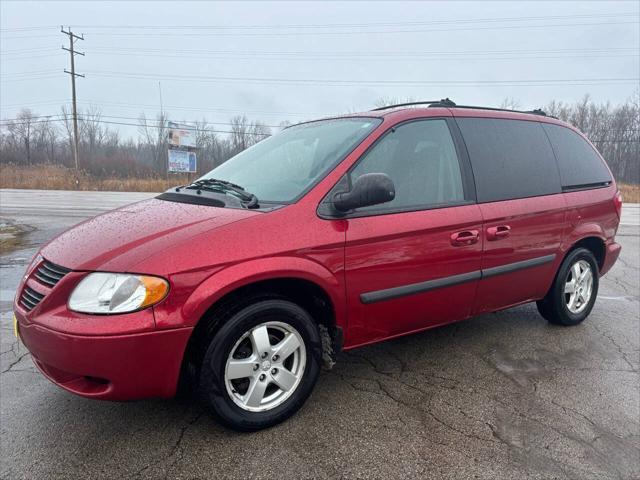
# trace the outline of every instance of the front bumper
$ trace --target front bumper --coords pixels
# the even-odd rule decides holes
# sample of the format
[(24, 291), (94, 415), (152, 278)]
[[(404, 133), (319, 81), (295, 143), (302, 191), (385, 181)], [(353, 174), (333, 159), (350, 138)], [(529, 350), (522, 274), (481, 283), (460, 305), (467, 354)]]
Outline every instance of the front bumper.
[(86, 336), (64, 333), (33, 323), (27, 324), (17, 311), (19, 337), (32, 355), (35, 364), (48, 379), (65, 390), (89, 398), (112, 400), (129, 400), (156, 397), (168, 398), (175, 395), (183, 356), (192, 328), (182, 328), (122, 335), (96, 336)]

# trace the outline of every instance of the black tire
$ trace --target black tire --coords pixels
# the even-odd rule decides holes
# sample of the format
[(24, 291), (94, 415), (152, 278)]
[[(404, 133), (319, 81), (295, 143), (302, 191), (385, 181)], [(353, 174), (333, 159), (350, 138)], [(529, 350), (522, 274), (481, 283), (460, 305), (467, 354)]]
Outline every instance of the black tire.
[[(553, 324), (565, 326), (573, 326), (578, 324), (585, 320), (590, 313), (595, 303), (598, 291), (599, 281), (599, 271), (596, 259), (590, 250), (583, 248), (577, 248), (569, 253), (562, 263), (558, 271), (552, 287), (544, 298), (536, 303), (539, 313), (547, 320)], [(581, 260), (585, 261), (589, 265), (593, 279), (591, 295), (585, 306), (579, 313), (571, 312), (566, 302), (565, 286), (571, 267)]]
[[(211, 339), (202, 361), (199, 374), (198, 389), (201, 397), (221, 423), (232, 429), (240, 431), (254, 431), (270, 427), (285, 420), (295, 413), (302, 406), (313, 390), (319, 374), (321, 362), (321, 340), (318, 328), (312, 317), (306, 311), (296, 304), (277, 296), (263, 298), (240, 308), (219, 323), (220, 327)], [(237, 341), (247, 332), (260, 324), (276, 320), (294, 328), (302, 338), (305, 350), (306, 364), (298, 385), (288, 398), (270, 410), (258, 412), (245, 410), (235, 403), (227, 389), (225, 378), (226, 362)]]

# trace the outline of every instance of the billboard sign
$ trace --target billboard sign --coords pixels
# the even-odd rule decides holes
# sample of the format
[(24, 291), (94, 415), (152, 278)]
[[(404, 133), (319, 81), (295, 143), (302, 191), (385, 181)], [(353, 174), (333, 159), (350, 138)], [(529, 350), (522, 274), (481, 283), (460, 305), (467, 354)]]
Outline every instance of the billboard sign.
[(189, 147), (196, 148), (196, 143), (195, 132), (193, 128), (187, 125), (173, 122), (168, 122), (169, 134), (169, 145), (180, 147)]
[(168, 172), (185, 173), (193, 173), (197, 171), (197, 162), (196, 153), (184, 150), (170, 149), (168, 151)]

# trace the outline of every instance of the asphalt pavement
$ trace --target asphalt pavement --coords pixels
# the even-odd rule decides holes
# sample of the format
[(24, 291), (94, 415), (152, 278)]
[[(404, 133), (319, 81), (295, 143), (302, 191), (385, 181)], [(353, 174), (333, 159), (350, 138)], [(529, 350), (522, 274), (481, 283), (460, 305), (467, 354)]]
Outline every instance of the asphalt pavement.
[(640, 206), (625, 204), (618, 241), (624, 246), (619, 261), (601, 281), (599, 298), (591, 315), (582, 325), (570, 328), (551, 326), (538, 315), (534, 305), (526, 305), (341, 354), (334, 370), (323, 372), (313, 394), (298, 414), (279, 426), (252, 434), (239, 434), (219, 426), (199, 404), (186, 400), (156, 400), (116, 403), (87, 400), (68, 393), (49, 383), (35, 368), (25, 348), (12, 336), (11, 311), (15, 289), (32, 255), (42, 243), (81, 220), (118, 206), (153, 196), (142, 193), (0, 190), (0, 238), (4, 247), (0, 257), (0, 479), (150, 478), (189, 479), (235, 478), (419, 478), (522, 479), (527, 478), (640, 479)]

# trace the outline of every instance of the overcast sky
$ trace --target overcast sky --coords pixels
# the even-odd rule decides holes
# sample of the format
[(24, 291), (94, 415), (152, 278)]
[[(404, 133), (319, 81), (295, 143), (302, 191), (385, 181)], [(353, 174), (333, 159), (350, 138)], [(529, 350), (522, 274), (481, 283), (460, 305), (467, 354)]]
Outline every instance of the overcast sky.
[[(517, 99), (523, 109), (543, 106), (553, 99), (572, 102), (588, 93), (597, 101), (623, 102), (637, 90), (640, 73), (640, 1), (529, 2), (201, 2), (153, 1), (137, 2), (32, 2), (3, 0), (1, 4), (1, 118), (13, 118), (21, 107), (28, 107), (39, 114), (57, 114), (70, 97), (69, 55), (60, 48), (69, 41), (59, 30), (62, 24), (85, 36), (76, 46), (87, 55), (76, 57), (76, 70), (87, 75), (77, 81), (79, 107), (97, 105), (107, 120), (135, 123), (142, 110), (152, 117), (159, 111), (159, 80), (164, 105), (174, 121), (189, 121), (204, 118), (221, 123), (240, 112), (274, 126), (283, 120), (296, 121), (329, 114), (370, 109), (380, 97), (431, 99), (449, 97), (459, 103), (498, 106), (506, 96)], [(126, 134), (135, 133), (135, 127), (115, 126)]]

